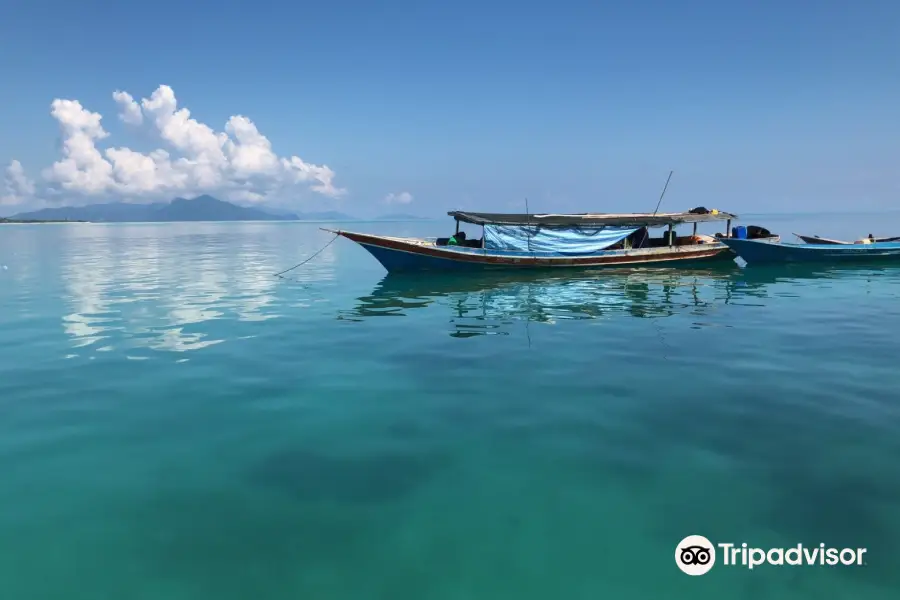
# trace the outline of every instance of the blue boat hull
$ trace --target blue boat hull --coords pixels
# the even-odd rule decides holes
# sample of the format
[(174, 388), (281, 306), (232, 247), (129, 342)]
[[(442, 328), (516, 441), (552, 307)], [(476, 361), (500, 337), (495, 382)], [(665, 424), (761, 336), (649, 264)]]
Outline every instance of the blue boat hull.
[(749, 264), (806, 263), (834, 263), (900, 260), (900, 242), (880, 242), (869, 244), (795, 244), (777, 243), (746, 239), (726, 238), (721, 241), (729, 247), (740, 257)]
[(390, 273), (414, 271), (478, 271), (491, 270), (504, 267), (501, 265), (496, 267), (486, 264), (453, 260), (451, 258), (437, 257), (413, 253), (362, 243), (361, 246), (365, 249)]
[(664, 266), (693, 266), (715, 262), (733, 263), (734, 255), (727, 247), (721, 244), (698, 245), (691, 247), (660, 248), (650, 251), (608, 251), (589, 256), (549, 256), (527, 253), (498, 252), (479, 248), (453, 247), (440, 247), (420, 241), (341, 231), (337, 233), (359, 244), (381, 263), (388, 272), (445, 271), (482, 271), (567, 268), (574, 269), (591, 269), (605, 267)]

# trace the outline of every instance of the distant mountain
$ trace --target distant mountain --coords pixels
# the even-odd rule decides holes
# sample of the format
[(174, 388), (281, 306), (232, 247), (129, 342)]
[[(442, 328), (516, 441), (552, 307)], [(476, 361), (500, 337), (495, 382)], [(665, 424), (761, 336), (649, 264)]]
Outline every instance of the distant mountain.
[(113, 222), (146, 221), (150, 216), (154, 205), (147, 205), (123, 203), (110, 203), (75, 207), (67, 207), (47, 208), (35, 211), (16, 214), (9, 218), (16, 220), (81, 220), (99, 222)]
[(377, 220), (428, 220), (424, 217), (417, 216), (404, 213), (392, 213), (384, 215), (377, 218)]
[(96, 222), (174, 222), (197, 221), (252, 221), (275, 220), (353, 220), (349, 216), (335, 212), (297, 214), (280, 209), (268, 210), (241, 206), (217, 199), (207, 194), (193, 199), (177, 198), (168, 203), (134, 204), (121, 202), (72, 207), (49, 208), (17, 214), (9, 218), (17, 220), (76, 220)]
[(268, 207), (264, 210), (269, 214), (287, 219), (294, 220), (299, 219), (299, 216), (295, 213), (291, 211), (285, 209), (270, 207)]
[(349, 221), (358, 220), (353, 217), (336, 211), (326, 211), (324, 212), (298, 213), (297, 218), (301, 220), (320, 221)]
[(303, 213), (296, 213), (280, 208), (267, 207), (266, 212), (279, 217), (292, 220), (327, 221), (350, 221), (357, 220), (356, 218), (336, 211), (315, 212)]

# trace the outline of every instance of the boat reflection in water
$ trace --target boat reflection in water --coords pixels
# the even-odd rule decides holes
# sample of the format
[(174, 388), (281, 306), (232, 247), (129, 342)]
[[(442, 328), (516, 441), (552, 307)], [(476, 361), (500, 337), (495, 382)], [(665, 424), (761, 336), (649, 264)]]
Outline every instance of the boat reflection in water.
[(731, 297), (745, 297), (752, 296), (763, 298), (774, 295), (799, 297), (809, 294), (808, 290), (830, 289), (841, 285), (850, 286), (854, 289), (862, 289), (869, 284), (900, 283), (900, 265), (866, 264), (821, 265), (808, 263), (795, 263), (783, 265), (762, 265), (735, 271), (727, 281)]
[(704, 326), (703, 316), (722, 306), (762, 306), (767, 298), (796, 297), (801, 303), (803, 296), (842, 281), (857, 286), (879, 279), (892, 278), (900, 282), (900, 268), (819, 267), (797, 265), (750, 269), (733, 268), (628, 270), (559, 275), (525, 274), (446, 275), (441, 277), (426, 277), (396, 274), (385, 276), (368, 296), (360, 297), (355, 307), (340, 313), (338, 319), (360, 321), (375, 317), (412, 316), (417, 309), (441, 307), (448, 311), (454, 327), (453, 336), (460, 337), (506, 333), (504, 326), (520, 321), (550, 324), (565, 320), (590, 320), (616, 317), (662, 318), (678, 315), (691, 316), (695, 326)]
[(449, 315), (455, 327), (451, 335), (462, 338), (477, 335), (504, 334), (504, 326), (520, 321), (551, 324), (564, 320), (580, 320), (601, 319), (623, 313), (637, 317), (664, 317), (686, 309), (701, 309), (721, 296), (722, 283), (735, 268), (695, 270), (642, 270), (607, 272), (601, 276), (585, 273), (554, 276), (522, 273), (506, 275), (461, 276), (447, 275), (437, 278), (388, 275), (380, 281), (370, 295), (360, 298), (354, 309), (342, 313), (339, 318), (357, 320), (383, 316), (410, 316), (415, 309), (442, 307), (449, 310)]

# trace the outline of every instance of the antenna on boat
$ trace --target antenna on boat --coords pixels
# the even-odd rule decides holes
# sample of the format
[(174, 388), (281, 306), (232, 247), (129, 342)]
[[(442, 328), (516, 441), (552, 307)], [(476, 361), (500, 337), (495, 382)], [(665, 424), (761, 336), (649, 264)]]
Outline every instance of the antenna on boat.
[(670, 180), (674, 172), (672, 169), (669, 174), (655, 210), (653, 214), (655, 216), (657, 213), (659, 208), (667, 189)]

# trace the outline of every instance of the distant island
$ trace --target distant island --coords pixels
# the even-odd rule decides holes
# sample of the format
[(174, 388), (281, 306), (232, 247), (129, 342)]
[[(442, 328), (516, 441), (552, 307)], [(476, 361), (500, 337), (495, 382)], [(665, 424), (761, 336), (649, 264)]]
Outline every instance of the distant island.
[(8, 218), (0, 217), (0, 224), (22, 224), (45, 223), (60, 223), (81, 222), (85, 221), (61, 220), (37, 219), (30, 219)]
[(409, 221), (412, 220), (429, 220), (425, 217), (423, 217), (402, 213), (391, 213), (379, 217), (375, 220)]
[(7, 218), (0, 218), (0, 223), (90, 222), (174, 222), (197, 221), (275, 221), (298, 220), (323, 221), (353, 221), (353, 217), (334, 211), (303, 213), (295, 213), (277, 209), (263, 209), (241, 206), (217, 199), (207, 194), (191, 199), (177, 198), (167, 203), (155, 203), (145, 204), (118, 202), (101, 204), (49, 208), (17, 214)]

